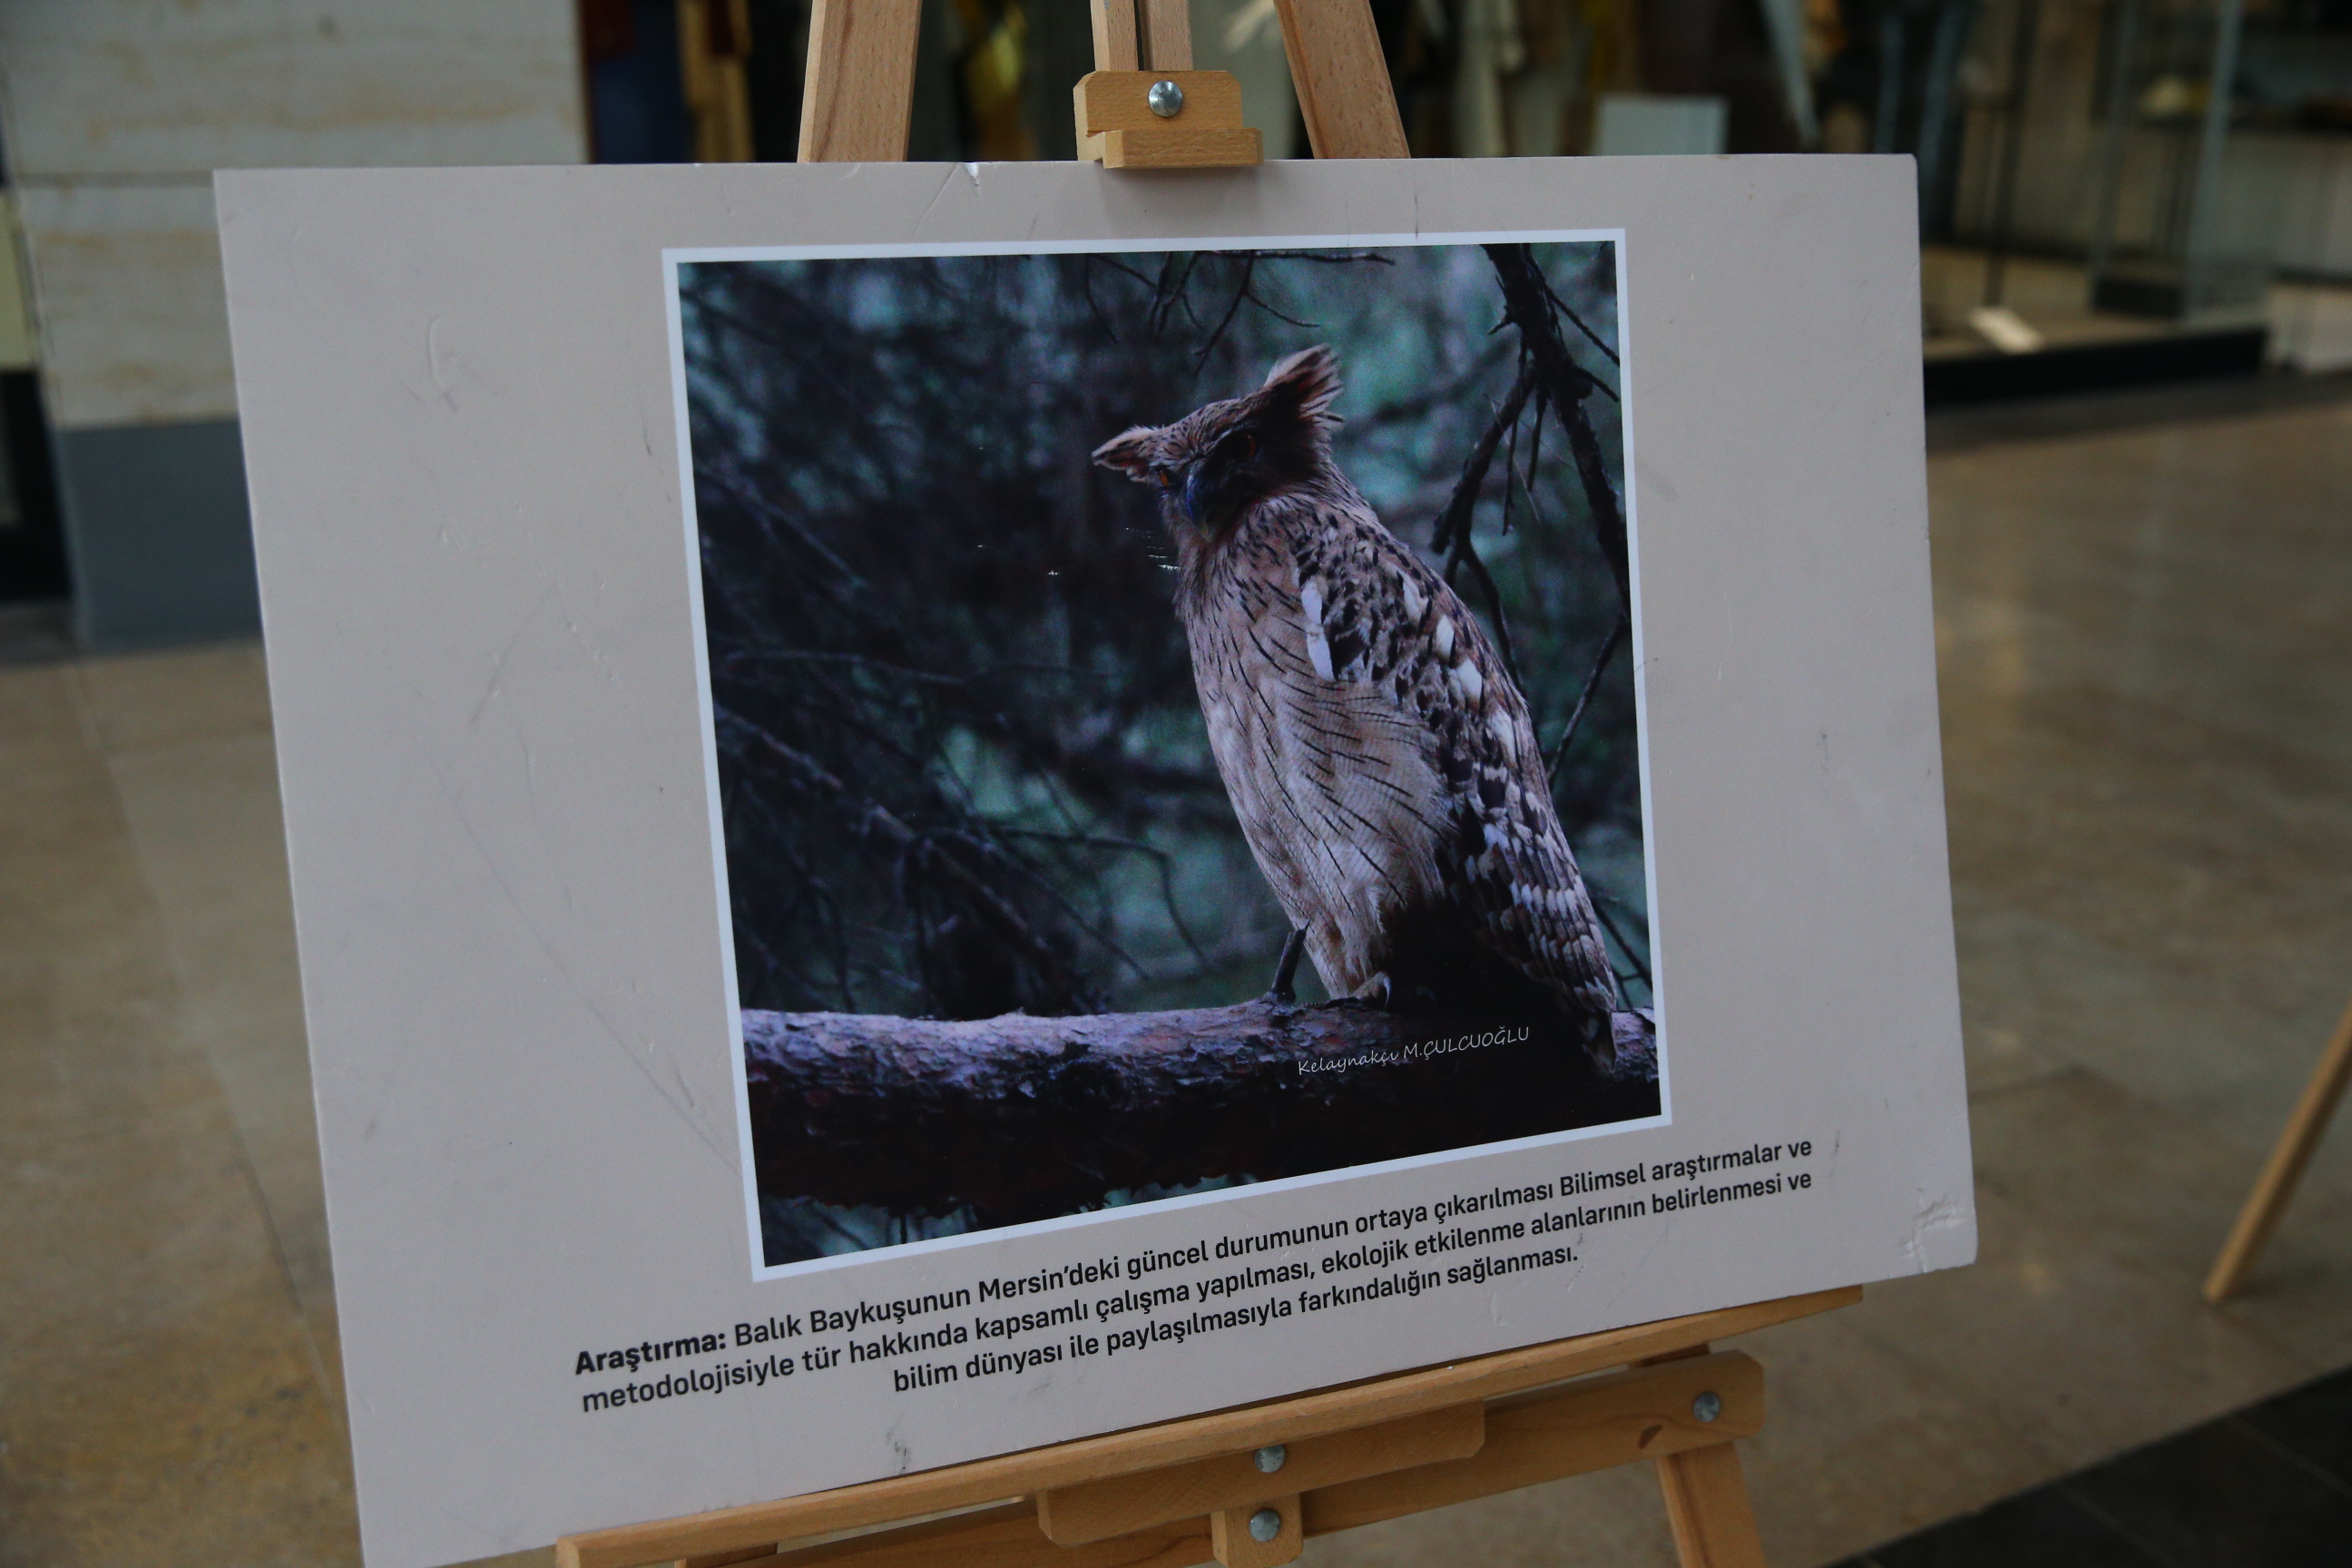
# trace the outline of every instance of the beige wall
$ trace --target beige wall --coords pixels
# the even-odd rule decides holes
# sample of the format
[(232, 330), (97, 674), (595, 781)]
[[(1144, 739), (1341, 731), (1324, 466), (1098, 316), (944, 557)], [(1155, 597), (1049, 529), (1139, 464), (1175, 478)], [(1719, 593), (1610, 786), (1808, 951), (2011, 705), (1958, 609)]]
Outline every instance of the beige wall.
[(235, 412), (226, 319), (208, 183), (119, 184), (70, 183), (26, 186), (19, 193), (34, 268), (45, 386), (51, 420), (68, 428), (226, 417)]
[(14, 202), (0, 192), (0, 371), (29, 369), (35, 363), (29, 295), (22, 264), (22, 252)]
[(209, 173), (227, 167), (578, 163), (585, 158), (584, 120), (572, 0), (322, 0), (297, 8), (265, 0), (14, 0), (0, 8), (0, 115), (31, 268), (50, 416), (68, 430), (228, 417), (235, 410)]

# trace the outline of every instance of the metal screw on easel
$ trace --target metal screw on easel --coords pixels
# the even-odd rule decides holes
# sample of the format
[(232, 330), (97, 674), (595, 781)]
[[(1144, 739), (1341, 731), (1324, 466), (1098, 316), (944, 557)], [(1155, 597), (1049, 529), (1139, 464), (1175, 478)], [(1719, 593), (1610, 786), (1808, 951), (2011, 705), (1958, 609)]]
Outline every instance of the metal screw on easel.
[(1712, 1391), (1699, 1393), (1694, 1401), (1692, 1410), (1694, 1417), (1701, 1423), (1711, 1423), (1717, 1420), (1722, 1412), (1723, 1403), (1721, 1397)]
[(1286, 1461), (1287, 1454), (1286, 1446), (1278, 1444), (1262, 1447), (1256, 1450), (1254, 1457), (1256, 1468), (1261, 1473), (1272, 1474), (1281, 1469)]
[(1151, 85), (1147, 96), (1148, 106), (1152, 113), (1162, 119), (1173, 118), (1181, 112), (1184, 105), (1184, 94), (1181, 86), (1173, 80), (1162, 79)]
[(1263, 1508), (1252, 1514), (1248, 1521), (1248, 1531), (1253, 1540), (1262, 1543), (1272, 1542), (1280, 1534), (1283, 1521), (1280, 1512), (1274, 1508)]

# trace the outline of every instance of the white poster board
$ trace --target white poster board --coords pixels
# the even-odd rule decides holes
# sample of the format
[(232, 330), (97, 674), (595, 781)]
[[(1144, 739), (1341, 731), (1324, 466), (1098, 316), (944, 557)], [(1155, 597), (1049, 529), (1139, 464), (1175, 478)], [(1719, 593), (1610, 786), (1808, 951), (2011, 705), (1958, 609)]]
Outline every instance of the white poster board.
[[(436, 1564), (543, 1544), (557, 1535), (834, 1487), (1624, 1323), (1966, 1263), (1975, 1245), (1942, 810), (1922, 454), (1914, 209), (1905, 160), (1654, 159), (1313, 163), (1135, 178), (1080, 164), (244, 173), (218, 185), (366, 1553), (378, 1568)], [(1557, 786), (1596, 910), (1635, 1089), (1423, 1136), (1371, 1085), (1464, 1083), (1516, 1050), (1540, 1073), (1606, 1041), (1457, 1026), (1394, 952), (1391, 1004), (1284, 1013), (1320, 1043), (1254, 1034), (1186, 1082), (1243, 1096), (1018, 1121), (1079, 1054), (1147, 1089), (1165, 1044), (1060, 1039), (1033, 1072), (1034, 1034), (1252, 997), (1281, 937), (1213, 766), (1171, 608), (1138, 616), (1088, 573), (1181, 573), (1144, 487), (1087, 460), (1097, 443), (1259, 386), (1274, 357), (1327, 342), (1338, 358), (1336, 462), (1421, 556), (1476, 437), (1515, 385), (1489, 245), (1533, 247), (1590, 395), (1591, 442), (1516, 420), (1465, 496), (1480, 561), (1454, 572), (1465, 619), (1491, 625), (1480, 570), (1521, 608), (1511, 664), (1543, 748), (1583, 695), (1613, 759)], [(1152, 676), (1150, 740), (1038, 759), (1027, 723), (1084, 716), (1079, 666)], [(1255, 1085), (1318, 1116), (1187, 1163), (1140, 1132), (1194, 1114), (1221, 1139)], [(1627, 634), (1610, 652), (1557, 650), (1613, 615), (1594, 478), (1624, 511)], [(1320, 679), (1378, 664), (1334, 618), (1298, 646)], [(1056, 683), (945, 697), (1034, 668), (1045, 627)], [(932, 1014), (905, 1051), (853, 1016)], [(1189, 801), (1147, 843), (1136, 789)], [(1207, 517), (1215, 486), (1135, 468)], [(911, 704), (905, 734), (866, 735), (866, 702)], [(1448, 608), (1405, 592), (1424, 638)], [(1119, 757), (1145, 784), (1093, 783)]]

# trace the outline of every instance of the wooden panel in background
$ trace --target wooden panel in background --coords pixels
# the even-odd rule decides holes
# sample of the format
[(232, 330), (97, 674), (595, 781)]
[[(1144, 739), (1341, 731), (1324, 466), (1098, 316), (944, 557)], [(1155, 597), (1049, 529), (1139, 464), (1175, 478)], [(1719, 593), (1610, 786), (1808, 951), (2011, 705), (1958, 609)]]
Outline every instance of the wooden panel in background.
[(682, 87), (693, 129), (693, 158), (699, 163), (753, 161), (755, 153), (746, 62), (750, 48), (749, 0), (677, 0)]

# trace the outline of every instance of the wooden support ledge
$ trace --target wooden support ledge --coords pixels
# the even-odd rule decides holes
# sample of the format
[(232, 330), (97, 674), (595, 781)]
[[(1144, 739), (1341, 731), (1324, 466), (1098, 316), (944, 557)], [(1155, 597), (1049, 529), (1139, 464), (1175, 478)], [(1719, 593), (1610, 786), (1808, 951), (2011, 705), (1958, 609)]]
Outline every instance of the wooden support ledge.
[[(1276, 1491), (1308, 1480), (1307, 1472), (1257, 1474), (1249, 1453), (1229, 1457), (1255, 1474), (1257, 1486), (1222, 1489), (1219, 1506), (1064, 1544), (1045, 1522), (1056, 1494), (810, 1547), (681, 1559), (678, 1568), (716, 1568), (722, 1563), (760, 1562), (783, 1568), (1178, 1568), (1214, 1561), (1232, 1568), (1276, 1568), (1297, 1556), (1304, 1540), (1563, 1478), (1643, 1460), (1681, 1460), (1718, 1454), (1738, 1464), (1729, 1443), (1759, 1430), (1764, 1417), (1762, 1368), (1735, 1351), (1637, 1368), (1509, 1398), (1460, 1415), (1437, 1431), (1456, 1447), (1474, 1430), (1484, 1438), (1473, 1452), (1431, 1462), (1401, 1465), (1333, 1484)], [(1108, 1482), (1103, 1497), (1128, 1497), (1143, 1515), (1181, 1494), (1187, 1481), (1160, 1472)], [(1281, 1521), (1271, 1539), (1260, 1542), (1248, 1530), (1250, 1519), (1270, 1508)], [(1694, 1408), (1711, 1394), (1712, 1420), (1700, 1421)], [(1671, 1517), (1677, 1489), (1666, 1479)]]
[[(1016, 1500), (1017, 1527), (1003, 1507), (785, 1553), (792, 1564), (853, 1562), (876, 1568), (1024, 1563), (1093, 1568), (1147, 1563), (1164, 1568), (1212, 1559), (1209, 1520), (1202, 1515), (1072, 1548), (1056, 1544), (1038, 1524), (1037, 1495), (1202, 1460), (1224, 1458), (1476, 1403), (1485, 1406), (1485, 1441), (1475, 1454), (1300, 1492), (1305, 1534), (1323, 1533), (1589, 1469), (1726, 1443), (1761, 1424), (1761, 1374), (1744, 1355), (1690, 1355), (1559, 1390), (1575, 1400), (1541, 1412), (1502, 1400), (1859, 1301), (1858, 1286), (1585, 1335), (1244, 1407), (773, 1502), (570, 1536), (557, 1543), (560, 1568), (636, 1568), (676, 1562), (727, 1563), (789, 1542)], [(1147, 1536), (1174, 1552), (1197, 1535), (1200, 1555), (1128, 1556)], [(1698, 1422), (1689, 1402), (1711, 1391), (1724, 1402), (1715, 1422)], [(953, 1542), (936, 1556), (904, 1555), (940, 1539)], [(1266, 1481), (1290, 1489), (1277, 1471)]]

